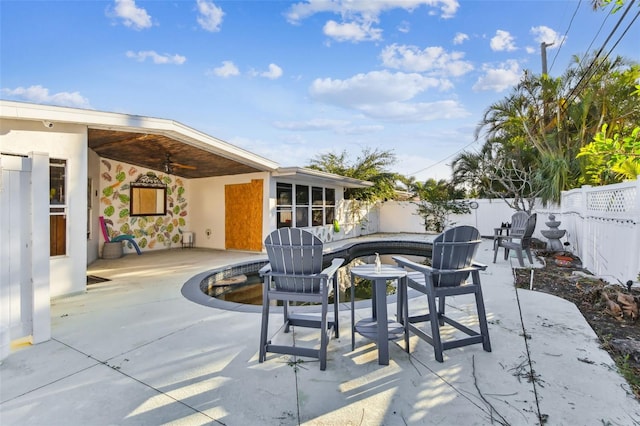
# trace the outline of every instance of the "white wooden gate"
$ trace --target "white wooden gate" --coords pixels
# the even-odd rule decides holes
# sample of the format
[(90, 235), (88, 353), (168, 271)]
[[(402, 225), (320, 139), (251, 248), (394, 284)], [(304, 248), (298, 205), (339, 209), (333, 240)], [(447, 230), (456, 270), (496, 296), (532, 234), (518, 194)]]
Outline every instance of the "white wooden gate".
[(31, 154), (26, 157), (10, 155), (0, 155), (0, 360), (9, 354), (11, 341), (27, 337), (34, 344), (50, 339), (51, 333), (49, 283), (49, 211), (48, 200), (49, 162), (47, 154)]

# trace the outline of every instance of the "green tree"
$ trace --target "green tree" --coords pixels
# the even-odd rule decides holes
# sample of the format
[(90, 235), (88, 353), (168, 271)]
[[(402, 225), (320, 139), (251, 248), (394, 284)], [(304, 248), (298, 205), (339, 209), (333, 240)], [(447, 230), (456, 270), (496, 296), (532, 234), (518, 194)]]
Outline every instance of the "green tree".
[(448, 218), (450, 214), (464, 214), (470, 212), (469, 202), (461, 200), (465, 195), (464, 190), (455, 187), (452, 183), (445, 180), (441, 180), (429, 179), (423, 183), (417, 182), (412, 183), (410, 190), (419, 198), (419, 201), (412, 202), (417, 206), (418, 213), (423, 219), (426, 231), (442, 232), (447, 225), (452, 225)]
[[(491, 105), (485, 112), (476, 132), (476, 137), (484, 136), (488, 141), (505, 145), (504, 153), (508, 154), (512, 149), (527, 145), (534, 151), (525, 164), (534, 166), (531, 181), (524, 189), (540, 196), (544, 204), (548, 202), (559, 202), (562, 191), (580, 186), (582, 169), (577, 156), (581, 148), (590, 143), (603, 124), (608, 123), (618, 129), (623, 136), (629, 134), (632, 124), (640, 120), (640, 107), (637, 100), (632, 100), (633, 84), (640, 76), (639, 68), (620, 57), (610, 60), (593, 54), (581, 60), (576, 56), (573, 63), (562, 76), (554, 79), (546, 75), (534, 75), (526, 72), (521, 81), (506, 98)], [(503, 161), (499, 166), (508, 168), (511, 164)]]
[(471, 191), (474, 196), (489, 198), (500, 198), (515, 210), (522, 210), (530, 213), (535, 205), (535, 201), (541, 190), (536, 184), (534, 167), (537, 162), (537, 152), (521, 140), (513, 139), (511, 140), (496, 140), (486, 141), (478, 153), (464, 152), (458, 155), (452, 162), (453, 176), (453, 182), (458, 185), (465, 184), (471, 187)]
[[(639, 66), (620, 57), (611, 59), (599, 56), (601, 52), (595, 52), (582, 58), (574, 56), (573, 61), (564, 73), (558, 78), (525, 72), (521, 80), (505, 98), (489, 106), (486, 110), (476, 129), (476, 139), (484, 139), (485, 143), (478, 152), (464, 152), (452, 161), (454, 182), (467, 185), (473, 193), (486, 196), (517, 200), (510, 206), (530, 212), (536, 197), (540, 197), (543, 203), (559, 202), (562, 191), (577, 187), (585, 183), (608, 180), (635, 173), (635, 158), (629, 147), (637, 141), (635, 129), (640, 121), (640, 103), (634, 93), (640, 74)], [(615, 1), (614, 13), (628, 2), (621, 0), (592, 0), (593, 9), (604, 7)], [(620, 146), (626, 146), (626, 151), (604, 158), (596, 157)], [(599, 134), (604, 124), (609, 134)], [(606, 172), (600, 169), (610, 167)]]
[(614, 3), (615, 5), (611, 13), (614, 13), (624, 6), (625, 2), (625, 0), (592, 0), (592, 6), (594, 10), (602, 9), (608, 6), (609, 4)]
[(396, 197), (397, 182), (404, 179), (401, 175), (389, 171), (388, 168), (396, 162), (396, 157), (392, 150), (382, 150), (365, 148), (355, 161), (350, 162), (346, 150), (338, 154), (333, 152), (318, 155), (312, 159), (308, 167), (314, 169), (360, 180), (373, 182), (374, 186), (366, 188), (345, 188), (345, 199), (352, 199), (371, 202), (379, 200), (392, 199)]
[(607, 130), (607, 125), (605, 124), (592, 142), (581, 149), (578, 158), (585, 158), (584, 170), (585, 184), (596, 185), (604, 185), (618, 183), (626, 179), (636, 179), (640, 174), (640, 127), (635, 127), (629, 136), (621, 136), (618, 132), (608, 137)]

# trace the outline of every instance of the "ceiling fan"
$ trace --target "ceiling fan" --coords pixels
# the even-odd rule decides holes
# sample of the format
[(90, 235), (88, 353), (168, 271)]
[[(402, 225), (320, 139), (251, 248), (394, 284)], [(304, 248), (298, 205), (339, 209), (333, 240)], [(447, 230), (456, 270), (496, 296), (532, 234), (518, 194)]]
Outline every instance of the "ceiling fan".
[(166, 153), (166, 158), (163, 167), (164, 172), (168, 174), (173, 174), (174, 168), (178, 168), (194, 170), (197, 168), (194, 166), (186, 165), (171, 161), (171, 155), (170, 153)]

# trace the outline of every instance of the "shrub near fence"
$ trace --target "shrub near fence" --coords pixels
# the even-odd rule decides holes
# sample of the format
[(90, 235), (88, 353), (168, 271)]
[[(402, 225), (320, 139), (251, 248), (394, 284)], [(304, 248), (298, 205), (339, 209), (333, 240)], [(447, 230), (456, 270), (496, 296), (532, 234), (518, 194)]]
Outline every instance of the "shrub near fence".
[[(539, 216), (534, 237), (543, 241), (547, 241), (540, 231), (548, 228), (546, 224), (549, 214), (554, 214), (561, 223), (559, 228), (567, 231), (561, 241), (568, 242), (567, 249), (581, 259), (584, 267), (596, 275), (612, 283), (625, 283), (629, 280), (637, 281), (640, 270), (640, 179), (632, 181), (599, 187), (585, 186), (581, 188), (563, 192), (560, 206), (549, 206), (543, 207), (541, 202), (537, 202), (534, 211)], [(477, 199), (478, 208), (465, 215), (451, 215), (449, 221), (456, 225), (470, 225), (476, 227), (484, 237), (492, 237), (494, 228), (502, 223), (510, 221), (513, 210), (502, 200)], [(413, 202), (383, 202), (379, 212), (379, 232), (392, 232), (425, 233), (424, 225)]]

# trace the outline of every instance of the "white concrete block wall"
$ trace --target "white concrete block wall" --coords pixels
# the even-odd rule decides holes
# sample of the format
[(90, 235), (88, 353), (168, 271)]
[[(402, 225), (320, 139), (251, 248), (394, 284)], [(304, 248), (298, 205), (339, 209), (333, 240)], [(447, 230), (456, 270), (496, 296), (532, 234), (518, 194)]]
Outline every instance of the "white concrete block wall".
[(423, 218), (417, 214), (417, 206), (410, 202), (405, 202), (389, 201), (381, 204), (379, 216), (379, 228), (380, 232), (393, 233), (421, 233), (425, 232)]
[[(559, 229), (566, 230), (565, 236), (560, 241), (570, 243), (565, 248), (581, 258), (584, 267), (596, 275), (612, 283), (625, 283), (629, 280), (637, 281), (640, 268), (640, 179), (620, 184), (594, 188), (588, 186), (563, 193), (561, 205), (550, 205), (544, 206), (538, 201), (534, 209), (538, 216), (534, 237), (547, 242), (541, 231), (549, 228), (546, 224), (549, 220), (549, 215), (554, 214), (560, 223)], [(465, 215), (451, 215), (448, 220), (456, 225), (472, 225), (479, 229), (482, 236), (489, 237), (493, 236), (493, 229), (503, 222), (509, 222), (514, 211), (502, 200), (469, 200), (478, 202), (478, 208)], [(422, 218), (416, 214), (417, 206), (411, 202), (394, 202), (383, 203), (380, 207), (380, 221), (379, 232), (396, 232), (425, 233)]]
[[(483, 236), (492, 236), (494, 228), (504, 222), (509, 222), (514, 211), (503, 200), (495, 200), (479, 199), (477, 200), (468, 200), (478, 202), (478, 209), (472, 209), (469, 214), (453, 215), (449, 216), (449, 222), (455, 225), (470, 225), (476, 227)], [(406, 201), (390, 201), (382, 204), (380, 210), (380, 221), (379, 232), (395, 232), (422, 233), (426, 232), (423, 219), (417, 213), (417, 206), (414, 202)]]

